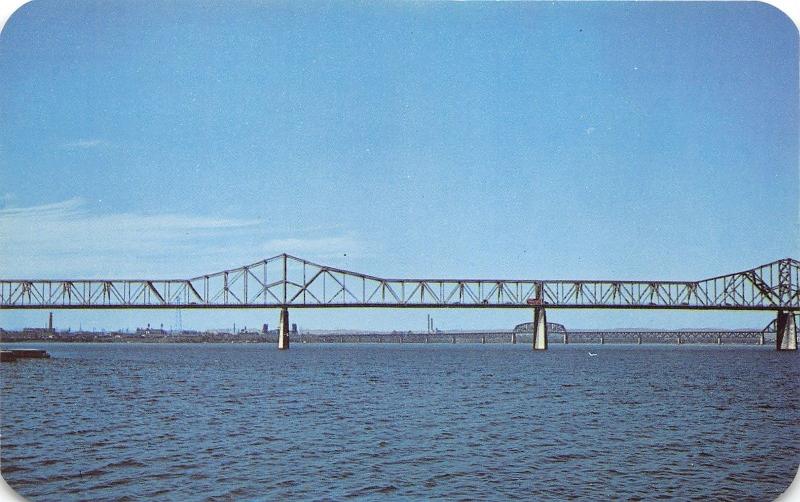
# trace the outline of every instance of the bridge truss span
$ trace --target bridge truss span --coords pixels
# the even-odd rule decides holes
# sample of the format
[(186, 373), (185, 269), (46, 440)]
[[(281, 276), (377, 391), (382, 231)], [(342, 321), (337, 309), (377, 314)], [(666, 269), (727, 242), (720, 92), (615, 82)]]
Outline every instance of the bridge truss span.
[(322, 265), (283, 254), (245, 266), (189, 279), (174, 279), (0, 280), (0, 309), (23, 308), (246, 308), (265, 307), (320, 308), (351, 307), (432, 308), (529, 308), (539, 306), (550, 308), (612, 308), (800, 311), (800, 261), (786, 258), (745, 271), (696, 281), (668, 281), (464, 279), (388, 279)]

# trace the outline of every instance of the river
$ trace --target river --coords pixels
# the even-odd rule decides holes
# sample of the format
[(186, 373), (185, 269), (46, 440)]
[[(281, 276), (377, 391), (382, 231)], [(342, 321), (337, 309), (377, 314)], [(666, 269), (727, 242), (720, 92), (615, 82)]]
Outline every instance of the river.
[(796, 353), (780, 353), (768, 346), (632, 345), (552, 345), (548, 351), (533, 353), (528, 345), (422, 344), (296, 344), (286, 352), (265, 344), (25, 344), (47, 349), (54, 358), (1, 364), (0, 449), (2, 477), (20, 494), (33, 501), (70, 500), (343, 499), (385, 497), (418, 500), (598, 499), (771, 500), (785, 490), (797, 471), (800, 453), (797, 425), (800, 418), (800, 359)]

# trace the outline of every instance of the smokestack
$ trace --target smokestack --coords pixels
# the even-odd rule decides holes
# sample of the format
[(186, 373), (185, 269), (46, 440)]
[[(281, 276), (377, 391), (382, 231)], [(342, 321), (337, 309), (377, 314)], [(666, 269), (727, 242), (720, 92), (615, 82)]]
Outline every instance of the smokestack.
[(53, 330), (53, 314), (51, 311), (49, 314), (48, 331), (52, 332)]

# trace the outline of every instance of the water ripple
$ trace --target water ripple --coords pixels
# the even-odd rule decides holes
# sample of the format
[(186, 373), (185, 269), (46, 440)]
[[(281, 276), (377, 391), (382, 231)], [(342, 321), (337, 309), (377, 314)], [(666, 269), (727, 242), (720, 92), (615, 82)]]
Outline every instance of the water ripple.
[(798, 358), (757, 347), (600, 347), (601, 357), (587, 359), (584, 347), (557, 346), (547, 354), (532, 354), (528, 347), (488, 345), (353, 345), (298, 346), (286, 353), (265, 345), (101, 345), (47, 344), (52, 360), (2, 365), (2, 475), (10, 485), (30, 500), (95, 500), (368, 499), (378, 497), (453, 500), (667, 499), (702, 500), (773, 499), (785, 489), (799, 466), (800, 440), (790, 433), (800, 417)]

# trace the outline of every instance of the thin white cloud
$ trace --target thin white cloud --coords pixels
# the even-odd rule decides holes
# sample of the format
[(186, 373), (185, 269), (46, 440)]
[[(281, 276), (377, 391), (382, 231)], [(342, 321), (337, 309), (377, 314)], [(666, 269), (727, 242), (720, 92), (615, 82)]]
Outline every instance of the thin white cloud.
[(87, 149), (94, 148), (102, 146), (109, 144), (101, 139), (81, 139), (73, 141), (63, 143), (62, 147), (69, 149)]
[(0, 224), (4, 221), (10, 221), (16, 218), (28, 219), (46, 217), (64, 217), (73, 213), (84, 203), (83, 199), (75, 197), (61, 202), (19, 208), (11, 207), (0, 210)]
[(42, 277), (65, 273), (120, 276), (121, 274), (172, 273), (196, 271), (195, 259), (205, 254), (221, 242), (236, 241), (240, 234), (248, 232), (262, 222), (255, 219), (226, 218), (168, 213), (140, 213), (128, 212), (97, 214), (89, 211), (83, 199), (73, 198), (61, 202), (18, 208), (7, 208), (0, 210), (0, 275), (7, 277), (13, 276)]
[(2, 209), (13, 203), (16, 198), (16, 194), (9, 192), (7, 192), (1, 195), (0, 196), (0, 209)]
[[(331, 265), (347, 265), (348, 259), (369, 256), (367, 246), (354, 235), (339, 228), (294, 229), (291, 237), (264, 240), (264, 233), (275, 229), (258, 219), (234, 218), (173, 213), (147, 213), (135, 212), (99, 213), (90, 210), (88, 202), (78, 197), (57, 202), (33, 206), (0, 209), (0, 278), (71, 278), (130, 277), (183, 278), (235, 267), (284, 252)], [(314, 237), (304, 239), (310, 232)]]

